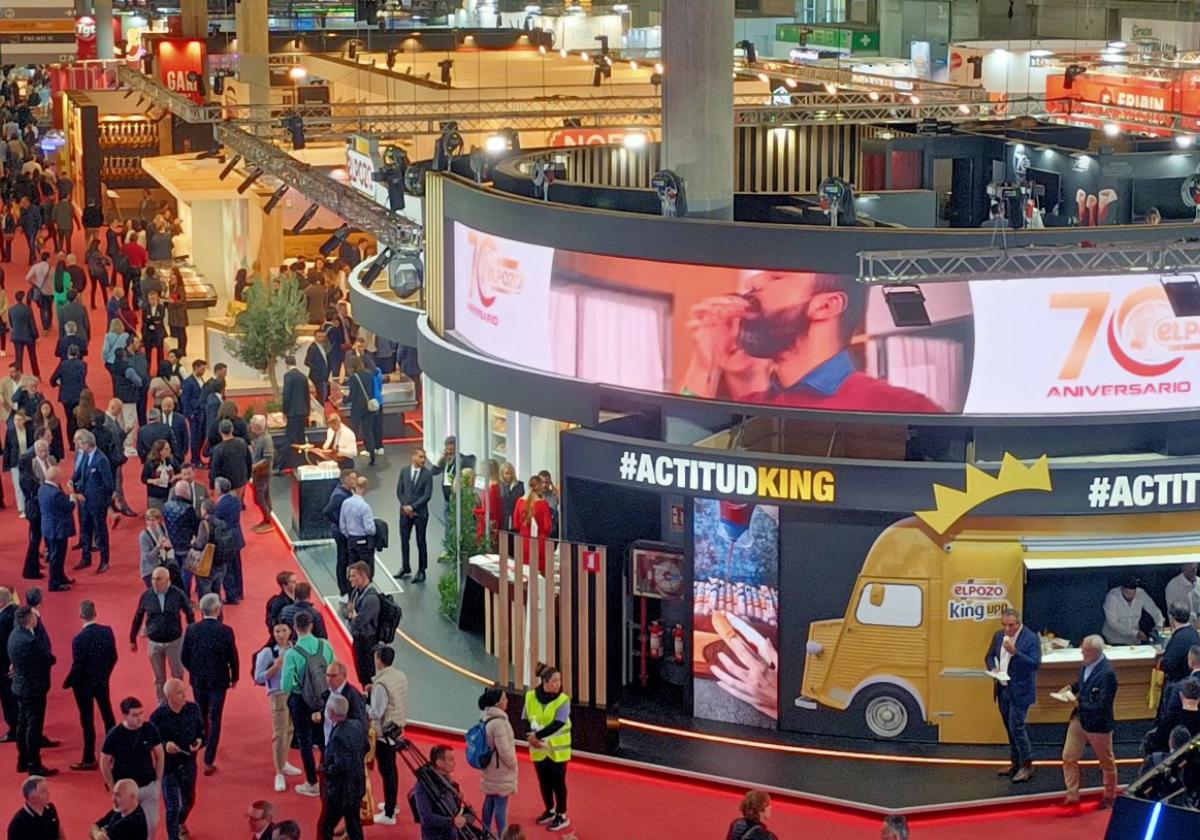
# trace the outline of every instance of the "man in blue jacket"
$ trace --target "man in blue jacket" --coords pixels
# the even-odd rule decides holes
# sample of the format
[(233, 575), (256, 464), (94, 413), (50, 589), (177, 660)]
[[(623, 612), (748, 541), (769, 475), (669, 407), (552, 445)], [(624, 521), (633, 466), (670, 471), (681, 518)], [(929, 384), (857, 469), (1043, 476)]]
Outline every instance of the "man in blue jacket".
[(1011, 765), (999, 774), (1010, 777), (1015, 784), (1029, 781), (1033, 777), (1032, 748), (1026, 722), (1029, 707), (1036, 702), (1036, 675), (1041, 663), (1041, 645), (1037, 634), (1022, 625), (1020, 611), (1010, 607), (1002, 613), (1002, 629), (996, 632), (985, 656), (986, 667), (993, 673), (1006, 675), (1007, 679), (996, 680), (996, 698), (1010, 743)]
[(76, 532), (74, 521), (75, 498), (64, 493), (59, 484), (62, 473), (60, 466), (52, 466), (46, 471), (44, 481), (38, 491), (38, 502), (41, 519), (42, 534), (47, 546), (47, 559), (49, 571), (49, 590), (54, 591), (67, 591), (72, 581), (65, 576), (64, 569), (68, 541)]
[(73, 449), (73, 437), (77, 427), (74, 411), (79, 402), (81, 393), (87, 386), (87, 366), (81, 357), (79, 347), (72, 345), (67, 348), (67, 355), (60, 363), (52, 375), (49, 384), (53, 387), (58, 387), (60, 400), (64, 412), (68, 438)]
[[(181, 389), (181, 410), (188, 420), (190, 427), (190, 456), (193, 464), (198, 464), (200, 460), (200, 448), (206, 434), (204, 406), (202, 398), (205, 372), (207, 365), (205, 360), (199, 359), (192, 362), (192, 375), (183, 381)], [(184, 457), (182, 451), (178, 457)]]
[(80, 511), (82, 554), (80, 562), (75, 566), (76, 570), (90, 567), (92, 546), (96, 546), (100, 555), (100, 563), (97, 569), (98, 574), (107, 571), (109, 564), (109, 540), (106, 514), (112, 503), (114, 488), (114, 479), (112, 469), (107, 457), (97, 449), (94, 433), (86, 430), (78, 430), (74, 437), (76, 448), (75, 470), (71, 480), (73, 491), (81, 497)]
[(1099, 634), (1085, 637), (1081, 645), (1083, 664), (1078, 681), (1069, 687), (1077, 704), (1069, 723), (1062, 755), (1064, 780), (1068, 795), (1063, 804), (1068, 806), (1078, 804), (1080, 781), (1079, 763), (1086, 745), (1090, 744), (1102, 771), (1104, 786), (1104, 795), (1100, 806), (1101, 810), (1111, 807), (1116, 798), (1117, 776), (1113, 752), (1114, 704), (1118, 686), (1118, 680), (1114, 670), (1104, 654), (1105, 640)]

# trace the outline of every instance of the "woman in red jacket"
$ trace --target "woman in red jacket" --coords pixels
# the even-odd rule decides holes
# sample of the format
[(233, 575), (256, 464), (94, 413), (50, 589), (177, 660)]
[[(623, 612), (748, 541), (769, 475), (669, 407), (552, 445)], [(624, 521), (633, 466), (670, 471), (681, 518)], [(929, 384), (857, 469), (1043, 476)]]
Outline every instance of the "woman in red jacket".
[(538, 540), (538, 568), (540, 573), (545, 574), (546, 539), (552, 528), (552, 515), (549, 505), (541, 495), (541, 478), (535, 474), (529, 479), (527, 495), (518, 501), (514, 512), (514, 521), (523, 537), (523, 552), (524, 562), (528, 565), (531, 553), (530, 538), (535, 536)]
[(494, 460), (489, 459), (487, 463), (488, 475), (488, 487), (479, 497), (479, 504), (474, 510), (477, 526), (477, 539), (482, 539), (484, 535), (485, 521), (488, 522), (488, 535), (489, 545), (494, 549), (497, 545), (497, 535), (501, 526), (502, 504), (499, 476), (499, 464)]

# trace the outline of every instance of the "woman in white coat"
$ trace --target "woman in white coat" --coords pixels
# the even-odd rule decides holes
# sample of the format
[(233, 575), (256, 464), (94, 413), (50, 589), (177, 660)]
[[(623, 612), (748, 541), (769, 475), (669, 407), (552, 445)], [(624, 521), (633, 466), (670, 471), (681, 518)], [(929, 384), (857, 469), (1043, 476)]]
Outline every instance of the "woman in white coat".
[(496, 836), (502, 834), (506, 828), (509, 797), (517, 794), (518, 782), (518, 769), (514, 731), (507, 714), (508, 696), (499, 686), (484, 689), (479, 701), (491, 756), (487, 764), (481, 771), (481, 790), (485, 796), (482, 813), (483, 828), (487, 830), (494, 820)]

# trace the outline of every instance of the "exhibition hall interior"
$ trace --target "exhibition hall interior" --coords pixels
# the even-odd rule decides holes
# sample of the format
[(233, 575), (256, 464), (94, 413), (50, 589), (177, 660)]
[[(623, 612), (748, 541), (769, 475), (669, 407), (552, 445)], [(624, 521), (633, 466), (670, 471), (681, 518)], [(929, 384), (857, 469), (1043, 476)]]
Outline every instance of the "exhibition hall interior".
[(454, 840), (721, 838), (728, 840), (947, 840), (981, 832), (1086, 840), (1200, 838), (1200, 14), (1192, 4), (1136, 0), (543, 0), (0, 0), (0, 824), (9, 840), (401, 839)]

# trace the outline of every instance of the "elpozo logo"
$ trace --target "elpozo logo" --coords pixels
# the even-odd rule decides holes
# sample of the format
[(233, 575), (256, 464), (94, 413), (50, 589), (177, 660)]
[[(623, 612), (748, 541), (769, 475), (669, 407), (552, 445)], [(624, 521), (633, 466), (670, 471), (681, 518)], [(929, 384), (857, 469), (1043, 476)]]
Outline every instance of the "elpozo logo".
[(471, 232), (468, 238), (474, 249), (471, 273), (470, 299), (475, 302), (484, 309), (491, 309), (499, 295), (519, 295), (524, 289), (524, 277), (519, 260), (501, 254), (494, 239), (487, 235)]
[(830, 504), (836, 500), (836, 477), (832, 471), (801, 468), (773, 467), (725, 463), (704, 459), (663, 455), (626, 450), (620, 456), (619, 473), (621, 480), (657, 487), (716, 494), (722, 496), (736, 496)]
[(1000, 617), (1004, 609), (1008, 607), (1008, 586), (996, 579), (972, 579), (954, 583), (951, 587), (947, 610), (947, 616), (950, 621), (969, 620), (979, 622)]

